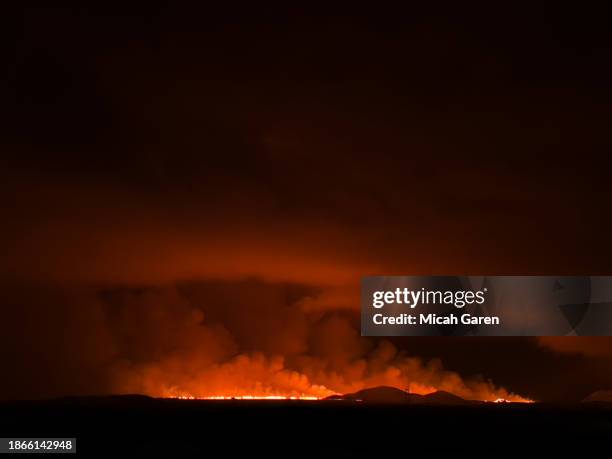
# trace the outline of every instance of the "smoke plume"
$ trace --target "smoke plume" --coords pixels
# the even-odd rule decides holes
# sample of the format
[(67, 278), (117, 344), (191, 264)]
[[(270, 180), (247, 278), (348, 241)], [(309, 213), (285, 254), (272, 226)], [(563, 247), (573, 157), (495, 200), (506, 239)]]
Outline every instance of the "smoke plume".
[[(283, 283), (272, 283), (251, 279), (238, 281), (209, 281), (158, 287), (86, 288), (49, 287), (27, 291), (23, 288), (4, 289), (8, 300), (12, 301), (12, 330), (7, 327), (3, 336), (7, 361), (14, 364), (14, 381), (10, 375), (3, 381), (5, 398), (24, 398), (96, 393), (137, 393), (166, 397), (259, 396), (323, 397), (379, 385), (389, 385), (418, 393), (445, 390), (471, 400), (522, 399), (480, 377), (463, 378), (455, 372), (445, 370), (438, 359), (426, 361), (397, 348), (390, 342), (364, 338), (359, 335), (356, 315), (343, 309), (322, 311), (308, 306), (330, 295), (324, 288)], [(18, 359), (9, 349), (21, 349)], [(17, 380), (31, 381), (30, 385), (16, 384)]]

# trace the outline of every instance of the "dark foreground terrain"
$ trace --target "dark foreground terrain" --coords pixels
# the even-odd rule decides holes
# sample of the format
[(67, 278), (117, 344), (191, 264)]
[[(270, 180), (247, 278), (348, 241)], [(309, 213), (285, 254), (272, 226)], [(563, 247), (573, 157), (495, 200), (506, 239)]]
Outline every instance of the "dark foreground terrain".
[(612, 449), (612, 404), (587, 404), (568, 406), (503, 404), (471, 406), (437, 406), (379, 405), (345, 400), (331, 401), (212, 401), (157, 399), (135, 396), (28, 402), (5, 402), (0, 404), (0, 437), (77, 437), (77, 451), (80, 456), (112, 457), (122, 455), (148, 457), (353, 457), (465, 457), (549, 457), (554, 456), (609, 457)]

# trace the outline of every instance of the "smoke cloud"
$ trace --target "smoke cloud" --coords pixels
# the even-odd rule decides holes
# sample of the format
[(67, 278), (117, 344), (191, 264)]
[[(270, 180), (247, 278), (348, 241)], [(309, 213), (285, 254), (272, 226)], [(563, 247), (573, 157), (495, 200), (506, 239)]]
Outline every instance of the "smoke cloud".
[(304, 304), (326, 294), (324, 289), (295, 284), (271, 283), (252, 279), (241, 281), (218, 281), (196, 282), (169, 287), (86, 289), (51, 287), (26, 292), (25, 288), (5, 289), (5, 299), (13, 301), (12, 327), (5, 327), (3, 335), (5, 358), (15, 370), (2, 381), (4, 398), (22, 398), (97, 393), (142, 393), (154, 396), (307, 396), (322, 397), (378, 385), (391, 385), (418, 393), (445, 390), (470, 399), (521, 398), (481, 378), (462, 378), (457, 373), (445, 370), (437, 359), (425, 361), (397, 348), (388, 341), (376, 341), (360, 337), (355, 315), (342, 311), (304, 310)]

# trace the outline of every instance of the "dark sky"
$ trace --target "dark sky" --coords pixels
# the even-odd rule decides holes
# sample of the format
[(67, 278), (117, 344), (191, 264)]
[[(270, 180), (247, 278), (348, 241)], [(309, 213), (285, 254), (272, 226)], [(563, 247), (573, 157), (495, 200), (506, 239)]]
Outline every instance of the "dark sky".
[(609, 339), (459, 338), (397, 339), (392, 345), (358, 337), (358, 277), (371, 274), (611, 274), (609, 166), (612, 64), (607, 11), (536, 7), (522, 8), (492, 6), (444, 10), (349, 8), (318, 10), (296, 7), (231, 9), (127, 8), (31, 9), (3, 14), (5, 76), (0, 84), (2, 119), (0, 186), (2, 205), (2, 356), (15, 370), (0, 382), (0, 397), (17, 398), (122, 391), (219, 393), (228, 381), (260, 382), (269, 390), (313, 392), (312, 384), (340, 392), (361, 384), (400, 381), (447, 388), (456, 383), (449, 371), (462, 375), (462, 395), (481, 395), (486, 380), (527, 397), (547, 400), (578, 399), (597, 389), (612, 388), (612, 343)]

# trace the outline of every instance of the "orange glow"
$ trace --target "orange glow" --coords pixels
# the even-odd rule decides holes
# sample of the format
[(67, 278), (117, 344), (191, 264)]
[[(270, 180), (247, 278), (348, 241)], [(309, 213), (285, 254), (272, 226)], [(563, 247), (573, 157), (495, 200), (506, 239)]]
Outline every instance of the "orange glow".
[(174, 398), (185, 400), (321, 400), (321, 398), (312, 396), (295, 396), (273, 395), (242, 395), (238, 396), (206, 396), (202, 397), (190, 396), (179, 396)]
[[(172, 394), (166, 393), (161, 398), (170, 398), (182, 400), (296, 400), (311, 401), (324, 400), (326, 396), (317, 396), (305, 394), (280, 394), (276, 393), (272, 394), (237, 394), (233, 395), (229, 394), (221, 395), (205, 395), (201, 396), (184, 393), (179, 394), (173, 393)], [(533, 400), (512, 394), (505, 398), (487, 399), (479, 400), (484, 402), (501, 404), (506, 403), (534, 403)], [(432, 386), (421, 385), (417, 384), (411, 384), (409, 388), (409, 393), (421, 395), (427, 395), (435, 392), (439, 390)]]
[(511, 399), (499, 398), (498, 398), (493, 401), (495, 403), (534, 403), (534, 401), (529, 399), (517, 396)]
[[(447, 392), (465, 400), (524, 402), (532, 401), (501, 387), (497, 387), (488, 381), (475, 381), (465, 380), (455, 373), (446, 371), (433, 363), (425, 367), (420, 360), (398, 356), (395, 348), (389, 344), (381, 345), (371, 358), (371, 371), (362, 359), (352, 364), (333, 362), (343, 371), (324, 371), (326, 362), (313, 359), (300, 362), (302, 372), (288, 368), (282, 356), (269, 357), (261, 353), (241, 354), (223, 363), (211, 365), (194, 374), (186, 374), (173, 358), (155, 366), (134, 368), (130, 378), (125, 378), (126, 372), (121, 373), (125, 385), (119, 389), (121, 393), (142, 393), (156, 397), (182, 399), (221, 400), (320, 400), (333, 395), (353, 393), (368, 388), (388, 386), (397, 388), (411, 394), (426, 395), (439, 391)], [(348, 328), (337, 327), (326, 330), (325, 336), (345, 336)], [(222, 341), (223, 336), (215, 341), (215, 330), (210, 330), (210, 335), (205, 335), (209, 349), (214, 349), (217, 341)], [(335, 342), (323, 342), (327, 348), (334, 348)], [(195, 322), (189, 314), (187, 318), (197, 325), (198, 315)], [(355, 341), (349, 340), (349, 344), (356, 346)], [(138, 389), (133, 389), (135, 382)]]
[[(299, 400), (312, 401), (323, 400), (323, 397), (319, 397), (306, 395), (225, 395), (203, 396), (181, 395), (179, 396), (171, 396), (166, 398), (173, 398), (183, 400)], [(498, 398), (492, 401), (488, 400), (483, 400), (483, 401), (495, 403), (534, 403), (534, 401), (529, 399), (518, 396), (514, 396), (512, 399)], [(429, 391), (422, 390), (422, 393), (416, 391), (410, 392), (421, 395), (426, 395), (437, 391), (434, 389)]]
[(438, 389), (432, 386), (416, 383), (410, 383), (408, 390), (408, 392), (412, 394), (423, 395), (427, 395), (434, 392), (438, 391)]

